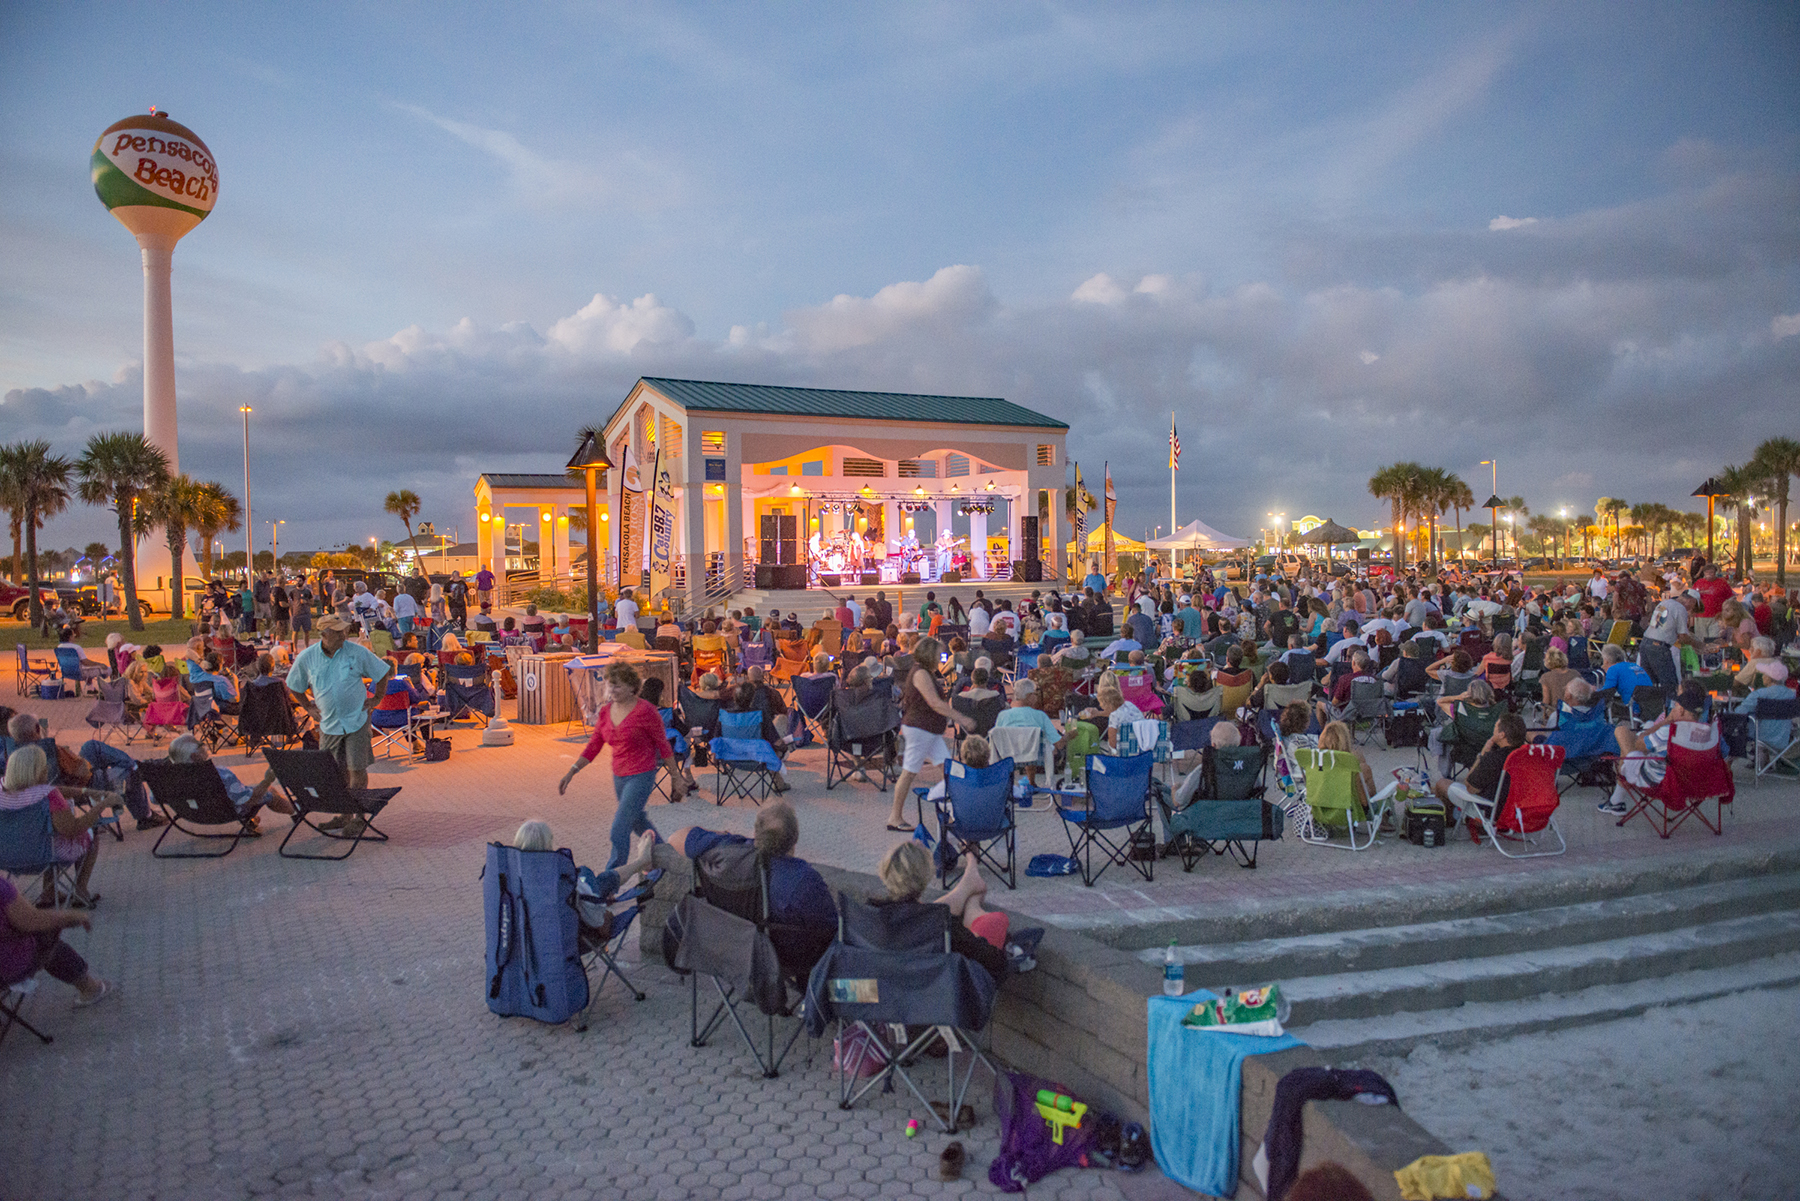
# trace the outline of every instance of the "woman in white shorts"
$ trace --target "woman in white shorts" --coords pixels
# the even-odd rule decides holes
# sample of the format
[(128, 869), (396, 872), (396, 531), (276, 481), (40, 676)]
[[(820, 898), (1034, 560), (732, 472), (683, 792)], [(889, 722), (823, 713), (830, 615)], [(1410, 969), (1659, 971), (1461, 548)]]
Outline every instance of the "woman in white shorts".
[(945, 732), (949, 724), (968, 725), (970, 720), (957, 712), (943, 694), (933, 669), (940, 663), (943, 652), (937, 639), (923, 636), (914, 643), (912, 661), (901, 695), (903, 751), (902, 771), (895, 787), (893, 810), (886, 828), (896, 832), (910, 831), (912, 827), (905, 825), (905, 803), (918, 774), (926, 766), (942, 764), (952, 757), (953, 751)]

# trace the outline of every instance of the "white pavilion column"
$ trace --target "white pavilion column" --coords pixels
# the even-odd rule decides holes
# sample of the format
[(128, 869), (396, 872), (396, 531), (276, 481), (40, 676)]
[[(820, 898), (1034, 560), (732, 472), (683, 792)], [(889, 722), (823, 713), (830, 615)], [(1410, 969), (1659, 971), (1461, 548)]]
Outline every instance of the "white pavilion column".
[(1064, 530), (1064, 500), (1066, 487), (1058, 486), (1048, 490), (1048, 510), (1045, 534), (1049, 539), (1051, 577), (1060, 591), (1065, 585), (1067, 558), (1065, 543), (1069, 535)]
[(502, 507), (497, 507), (493, 512), (491, 521), (487, 527), (489, 540), (489, 556), (491, 560), (491, 569), (498, 579), (504, 580), (506, 568), (506, 510)]
[(1008, 495), (1005, 502), (1007, 506), (1008, 553), (1011, 560), (1015, 562), (1024, 559), (1026, 555), (1021, 538), (1020, 518), (1023, 511), (1023, 502), (1017, 498)]
[(690, 478), (678, 494), (687, 577), (685, 594), (690, 611), (703, 607), (706, 588), (705, 520), (704, 503), (704, 472), (697, 455), (687, 456), (691, 473), (702, 478)]
[(555, 575), (572, 577), (568, 507), (565, 503), (552, 506), (552, 543), (555, 559)]
[(728, 588), (735, 591), (743, 589), (744, 565), (745, 508), (742, 477), (741, 442), (739, 433), (727, 430), (726, 435), (725, 503), (724, 554)]
[(988, 578), (987, 526), (988, 516), (983, 513), (972, 513), (969, 517), (971, 555), (976, 574), (983, 579)]

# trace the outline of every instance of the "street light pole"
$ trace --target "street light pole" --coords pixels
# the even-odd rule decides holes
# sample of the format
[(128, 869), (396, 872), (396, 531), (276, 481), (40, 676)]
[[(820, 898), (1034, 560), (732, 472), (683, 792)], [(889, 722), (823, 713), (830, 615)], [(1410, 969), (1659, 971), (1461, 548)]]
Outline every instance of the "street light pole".
[(279, 567), (278, 530), (279, 524), (285, 524), (285, 520), (270, 520), (272, 532), (272, 553), (273, 559), (272, 566), (278, 573)]
[(240, 409), (243, 425), (244, 483), (246, 547), (245, 582), (246, 588), (251, 586), (253, 567), (253, 515), (251, 503), (249, 453), (248, 418), (253, 409), (249, 406), (244, 404)]

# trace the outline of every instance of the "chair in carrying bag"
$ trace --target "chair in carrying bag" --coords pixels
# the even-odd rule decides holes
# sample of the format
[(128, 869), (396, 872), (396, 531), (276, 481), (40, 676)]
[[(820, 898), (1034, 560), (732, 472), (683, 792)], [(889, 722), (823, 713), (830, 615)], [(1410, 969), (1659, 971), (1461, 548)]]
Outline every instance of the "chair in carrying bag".
[[(950, 949), (952, 915), (945, 906), (917, 902), (871, 905), (839, 894), (839, 935), (813, 969), (807, 984), (806, 1028), (816, 1039), (834, 1018), (838, 1024), (839, 1065), (839, 1109), (849, 1109), (878, 1086), (890, 1091), (895, 1080), (903, 1084), (942, 1132), (953, 1133), (977, 1065), (998, 1074), (974, 1038), (989, 1022), (998, 984), (987, 969)], [(936, 1043), (946, 1050), (946, 1090), (942, 1099), (934, 1099), (920, 1080)], [(890, 1048), (880, 1032), (892, 1026), (904, 1027), (909, 1035), (905, 1047)], [(867, 1059), (878, 1051), (886, 1055), (878, 1071), (866, 1071)]]
[(555, 1025), (583, 1012), (589, 1003), (589, 985), (579, 946), (579, 917), (576, 909), (577, 869), (569, 850), (525, 851), (499, 843), (489, 843), (481, 876), (486, 927), (484, 984), (489, 1010), (501, 1016), (524, 1016)]
[(1156, 799), (1162, 812), (1165, 841), (1180, 857), (1186, 872), (1209, 851), (1216, 855), (1229, 854), (1243, 868), (1255, 868), (1261, 839), (1280, 839), (1284, 828), (1285, 812), (1265, 801), (1268, 746), (1205, 748), (1196, 774), (1188, 777), (1172, 799), (1160, 793)]
[[(1155, 756), (1153, 751), (1129, 757), (1089, 754), (1086, 759), (1087, 806), (1057, 805), (1071, 849), (1070, 855), (1081, 865), (1084, 884), (1091, 887), (1109, 865), (1128, 864), (1147, 881), (1153, 880), (1154, 858), (1140, 858), (1132, 854), (1134, 841), (1151, 829), (1150, 799), (1151, 777)], [(1097, 871), (1093, 861), (1097, 849), (1103, 859)]]
[[(1468, 808), (1501, 854), (1510, 858), (1553, 856), (1565, 853), (1567, 845), (1553, 818), (1561, 800), (1556, 781), (1564, 761), (1563, 747), (1532, 743), (1513, 750), (1507, 756), (1492, 802), (1469, 792)], [(1546, 831), (1557, 840), (1557, 849), (1520, 851), (1508, 850), (1508, 844), (1535, 846), (1534, 836)]]
[[(1640, 753), (1622, 756), (1618, 780), (1632, 800), (1631, 809), (1615, 823), (1621, 827), (1641, 812), (1661, 838), (1667, 839), (1689, 816), (1695, 816), (1716, 835), (1722, 834), (1723, 805), (1735, 801), (1735, 786), (1729, 765), (1722, 755), (1718, 728), (1710, 722), (1676, 722), (1671, 728), (1663, 777), (1657, 784), (1637, 784), (1625, 767), (1633, 761), (1654, 760), (1657, 756)], [(1716, 802), (1718, 820), (1708, 820), (1703, 808), (1708, 800)]]
[[(831, 938), (830, 929), (814, 931), (773, 922), (769, 917), (767, 864), (748, 843), (716, 846), (694, 860), (695, 891), (682, 899), (670, 921), (677, 935), (668, 958), (671, 968), (690, 974), (690, 1046), (701, 1047), (729, 1019), (766, 1079), (775, 1078), (803, 1028), (798, 1021), (783, 1043), (777, 1046), (776, 1018), (792, 1017), (806, 978)], [(719, 1000), (704, 1023), (699, 1016), (700, 978), (704, 975), (712, 984)], [(751, 1033), (739, 1006), (753, 1004), (766, 1020), (760, 1041)]]
[(879, 782), (871, 780), (879, 790), (888, 788), (897, 777), (897, 740), (901, 722), (901, 712), (890, 687), (880, 684), (853, 696), (852, 690), (841, 688), (834, 693), (827, 729), (826, 790), (847, 781), (855, 774), (879, 773)]
[[(263, 754), (295, 809), (295, 824), (278, 848), (281, 857), (336, 860), (350, 857), (363, 840), (385, 842), (389, 838), (374, 825), (374, 820), (399, 791), (400, 787), (349, 789), (341, 766), (330, 753), (318, 750), (268, 750)], [(328, 838), (350, 843), (341, 855), (289, 852), (288, 844), (303, 826)], [(356, 829), (349, 834), (316, 825), (312, 819), (318, 814), (347, 818)]]
[[(138, 771), (156, 803), (163, 808), (169, 820), (152, 849), (153, 858), (216, 858), (228, 855), (249, 832), (249, 823), (239, 816), (214, 766), (209, 762), (179, 764), (164, 760), (146, 760), (138, 763)], [(219, 851), (162, 852), (160, 848), (165, 840), (175, 831), (194, 839), (230, 840), (230, 845)], [(211, 833), (189, 828), (183, 822), (206, 827), (231, 826), (230, 833)]]

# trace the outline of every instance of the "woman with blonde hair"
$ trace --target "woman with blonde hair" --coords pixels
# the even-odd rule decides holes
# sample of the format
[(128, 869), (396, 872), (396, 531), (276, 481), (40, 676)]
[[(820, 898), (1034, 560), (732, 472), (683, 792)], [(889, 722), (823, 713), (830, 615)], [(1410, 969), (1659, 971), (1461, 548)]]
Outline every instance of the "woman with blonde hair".
[[(92, 831), (109, 810), (115, 815), (126, 807), (121, 794), (70, 787), (69, 792), (96, 802), (78, 813), (58, 786), (49, 783), (48, 759), (43, 746), (33, 741), (14, 749), (7, 760), (0, 795), (0, 810), (22, 810), (44, 801), (48, 807), (53, 832), (52, 849), (58, 863), (79, 865), (71, 905), (76, 908), (93, 908), (101, 897), (89, 892), (88, 885), (100, 846)], [(54, 889), (54, 872), (45, 872), (45, 889)], [(26, 715), (17, 715), (13, 721), (32, 720)]]
[(1357, 762), (1358, 799), (1365, 803), (1376, 794), (1375, 779), (1373, 771), (1363, 754), (1355, 746), (1349, 725), (1341, 721), (1331, 721), (1325, 725), (1318, 737), (1318, 749), (1322, 751), (1337, 751), (1349, 753)]
[(988, 888), (979, 871), (977, 857), (971, 850), (963, 856), (963, 873), (953, 888), (931, 903), (920, 900), (933, 875), (931, 854), (916, 840), (908, 839), (891, 847), (878, 862), (877, 873), (886, 891), (885, 897), (871, 898), (869, 904), (881, 907), (935, 904), (947, 907), (955, 919), (951, 926), (951, 950), (987, 968), (997, 981), (1005, 976), (1007, 965), (1005, 949), (1009, 923), (1006, 913), (986, 910), (982, 903)]

